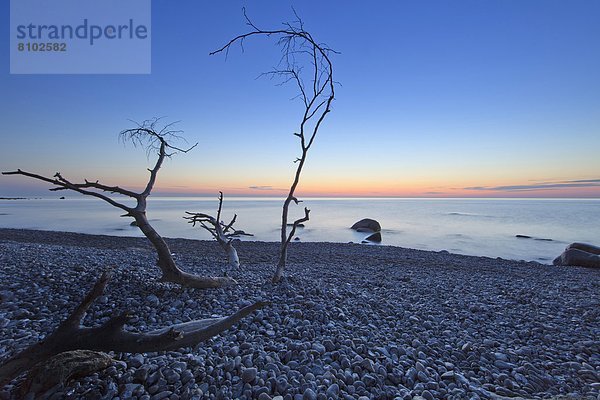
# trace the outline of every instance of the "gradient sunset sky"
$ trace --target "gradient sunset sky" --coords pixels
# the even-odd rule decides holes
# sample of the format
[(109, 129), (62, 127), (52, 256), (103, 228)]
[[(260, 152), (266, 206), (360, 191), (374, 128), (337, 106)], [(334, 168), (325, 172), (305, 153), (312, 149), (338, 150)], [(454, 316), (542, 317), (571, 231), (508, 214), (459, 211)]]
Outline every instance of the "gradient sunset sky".
[[(2, 2), (3, 30), (0, 51), (3, 55), (0, 104), (2, 119), (1, 171), (21, 168), (50, 176), (58, 171), (72, 180), (87, 178), (134, 188), (143, 186), (153, 158), (118, 141), (118, 131), (133, 126), (129, 120), (139, 121), (160, 115), (177, 122), (190, 143), (200, 142), (191, 153), (176, 156), (162, 167), (155, 194), (212, 195), (221, 190), (228, 195), (281, 196), (290, 183), (299, 146), (294, 135), (302, 109), (298, 100), (292, 102), (293, 88), (276, 87), (272, 81), (254, 78), (277, 64), (279, 52), (272, 42), (263, 38), (245, 41), (245, 52), (232, 50), (228, 57), (207, 55), (235, 35), (247, 31), (241, 10), (244, 5), (257, 26), (271, 28), (293, 19), (292, 4), (312, 35), (341, 53), (333, 57), (337, 97), (309, 156), (298, 194), (305, 196), (527, 197), (600, 197), (600, 2), (595, 0), (461, 1), (241, 1), (152, 0), (152, 75), (9, 75), (9, 2)], [(0, 196), (51, 195), (43, 184), (21, 177), (1, 176)]]

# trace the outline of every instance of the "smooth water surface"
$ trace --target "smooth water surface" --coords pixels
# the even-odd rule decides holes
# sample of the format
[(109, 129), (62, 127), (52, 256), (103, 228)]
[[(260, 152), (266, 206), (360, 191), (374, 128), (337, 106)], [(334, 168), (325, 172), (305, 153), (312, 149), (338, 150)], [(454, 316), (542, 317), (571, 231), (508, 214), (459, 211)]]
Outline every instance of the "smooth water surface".
[[(366, 217), (378, 220), (382, 226), (383, 245), (391, 245), (429, 250), (445, 250), (456, 253), (513, 259), (533, 260), (548, 263), (561, 252), (567, 244), (576, 241), (600, 244), (600, 199), (400, 199), (396, 198), (358, 199), (310, 198), (294, 208), (291, 217), (302, 217), (304, 205), (311, 210), (311, 220), (296, 234), (302, 241), (359, 242), (367, 235), (352, 231), (348, 227), (358, 220)], [(65, 199), (0, 200), (0, 227), (37, 229), (126, 236), (141, 236), (141, 232), (135, 227), (130, 226), (131, 218), (120, 218), (121, 211), (97, 199), (73, 197)], [(191, 227), (183, 218), (185, 211), (216, 214), (217, 200), (213, 198), (170, 197), (149, 198), (148, 216), (157, 230), (165, 237), (212, 239), (208, 233), (197, 227)], [(269, 198), (232, 198), (225, 199), (223, 217), (227, 223), (235, 211), (238, 215), (236, 227), (256, 236), (243, 240), (278, 241), (282, 200)], [(531, 236), (531, 239), (516, 238), (516, 234)]]

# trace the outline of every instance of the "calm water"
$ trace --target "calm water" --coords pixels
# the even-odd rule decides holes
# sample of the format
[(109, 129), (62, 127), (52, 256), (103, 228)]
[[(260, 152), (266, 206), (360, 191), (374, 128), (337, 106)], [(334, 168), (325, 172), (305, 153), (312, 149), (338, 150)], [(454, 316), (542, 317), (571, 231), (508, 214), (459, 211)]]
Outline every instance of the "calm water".
[[(430, 250), (446, 250), (456, 253), (538, 261), (548, 263), (563, 250), (567, 244), (576, 241), (600, 244), (600, 200), (524, 199), (306, 199), (303, 205), (311, 208), (311, 221), (297, 233), (302, 241), (359, 242), (366, 236), (348, 229), (354, 222), (365, 217), (377, 219), (383, 227), (383, 244)], [(142, 236), (137, 228), (129, 226), (131, 218), (119, 218), (120, 211), (97, 199), (72, 198), (64, 200), (42, 199), (0, 201), (0, 227), (40, 229), (127, 236)], [(215, 213), (217, 202), (214, 198), (154, 198), (149, 201), (148, 216), (162, 236), (202, 239), (210, 239), (209, 234), (198, 228), (193, 228), (182, 219), (185, 211)], [(225, 201), (223, 216), (229, 220), (235, 211), (238, 215), (237, 228), (255, 234), (250, 240), (278, 241), (281, 199), (230, 198)], [(553, 239), (549, 241), (516, 238), (517, 233), (539, 239)], [(295, 207), (294, 217), (302, 215), (302, 207)]]

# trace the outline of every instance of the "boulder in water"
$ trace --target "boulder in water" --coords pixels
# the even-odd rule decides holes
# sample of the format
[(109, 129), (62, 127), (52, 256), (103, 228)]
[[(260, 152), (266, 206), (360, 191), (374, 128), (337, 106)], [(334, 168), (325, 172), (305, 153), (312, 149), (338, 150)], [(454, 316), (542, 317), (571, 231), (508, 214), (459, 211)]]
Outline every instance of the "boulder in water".
[(583, 243), (571, 243), (561, 255), (554, 259), (553, 264), (559, 266), (563, 266), (567, 265), (572, 266), (579, 266), (593, 268), (600, 268), (600, 247), (595, 246)]
[(379, 222), (373, 219), (365, 218), (366, 219), (362, 219), (351, 226), (351, 229), (357, 230), (359, 232), (380, 232), (381, 230), (381, 226)]
[(380, 232), (376, 232), (366, 237), (368, 238), (364, 239), (370, 242), (375, 242), (379, 243), (382, 241), (382, 237)]

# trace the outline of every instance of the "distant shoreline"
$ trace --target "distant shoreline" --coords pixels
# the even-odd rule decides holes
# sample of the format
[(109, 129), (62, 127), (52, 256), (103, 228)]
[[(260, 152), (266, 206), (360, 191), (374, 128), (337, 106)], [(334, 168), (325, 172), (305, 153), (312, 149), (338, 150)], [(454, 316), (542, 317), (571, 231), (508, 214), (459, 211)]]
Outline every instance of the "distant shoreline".
[(0, 200), (40, 200), (43, 198), (39, 197), (30, 197), (32, 198), (26, 197), (0, 197)]
[[(140, 236), (123, 236), (107, 234), (95, 234), (65, 231), (45, 230), (21, 228), (8, 228), (0, 227), (0, 241), (4, 240), (55, 245), (61, 245), (83, 247), (96, 247), (106, 249), (140, 248), (145, 247), (152, 250), (150, 243), (140, 232)], [(389, 249), (393, 251), (407, 251), (422, 252), (436, 256), (466, 257), (472, 262), (477, 259), (511, 263), (519, 263), (543, 266), (551, 266), (546, 264), (535, 261), (519, 260), (496, 257), (463, 254), (450, 252), (446, 250), (426, 250), (387, 244), (365, 244), (358, 242), (329, 242), (293, 241), (292, 246), (351, 246), (363, 248), (372, 248)], [(164, 237), (170, 246), (177, 246), (182, 245), (187, 248), (195, 243), (202, 245), (216, 243), (213, 239), (195, 239), (176, 237)], [(279, 246), (279, 241), (243, 240), (236, 243), (236, 248), (255, 245), (266, 246)]]

